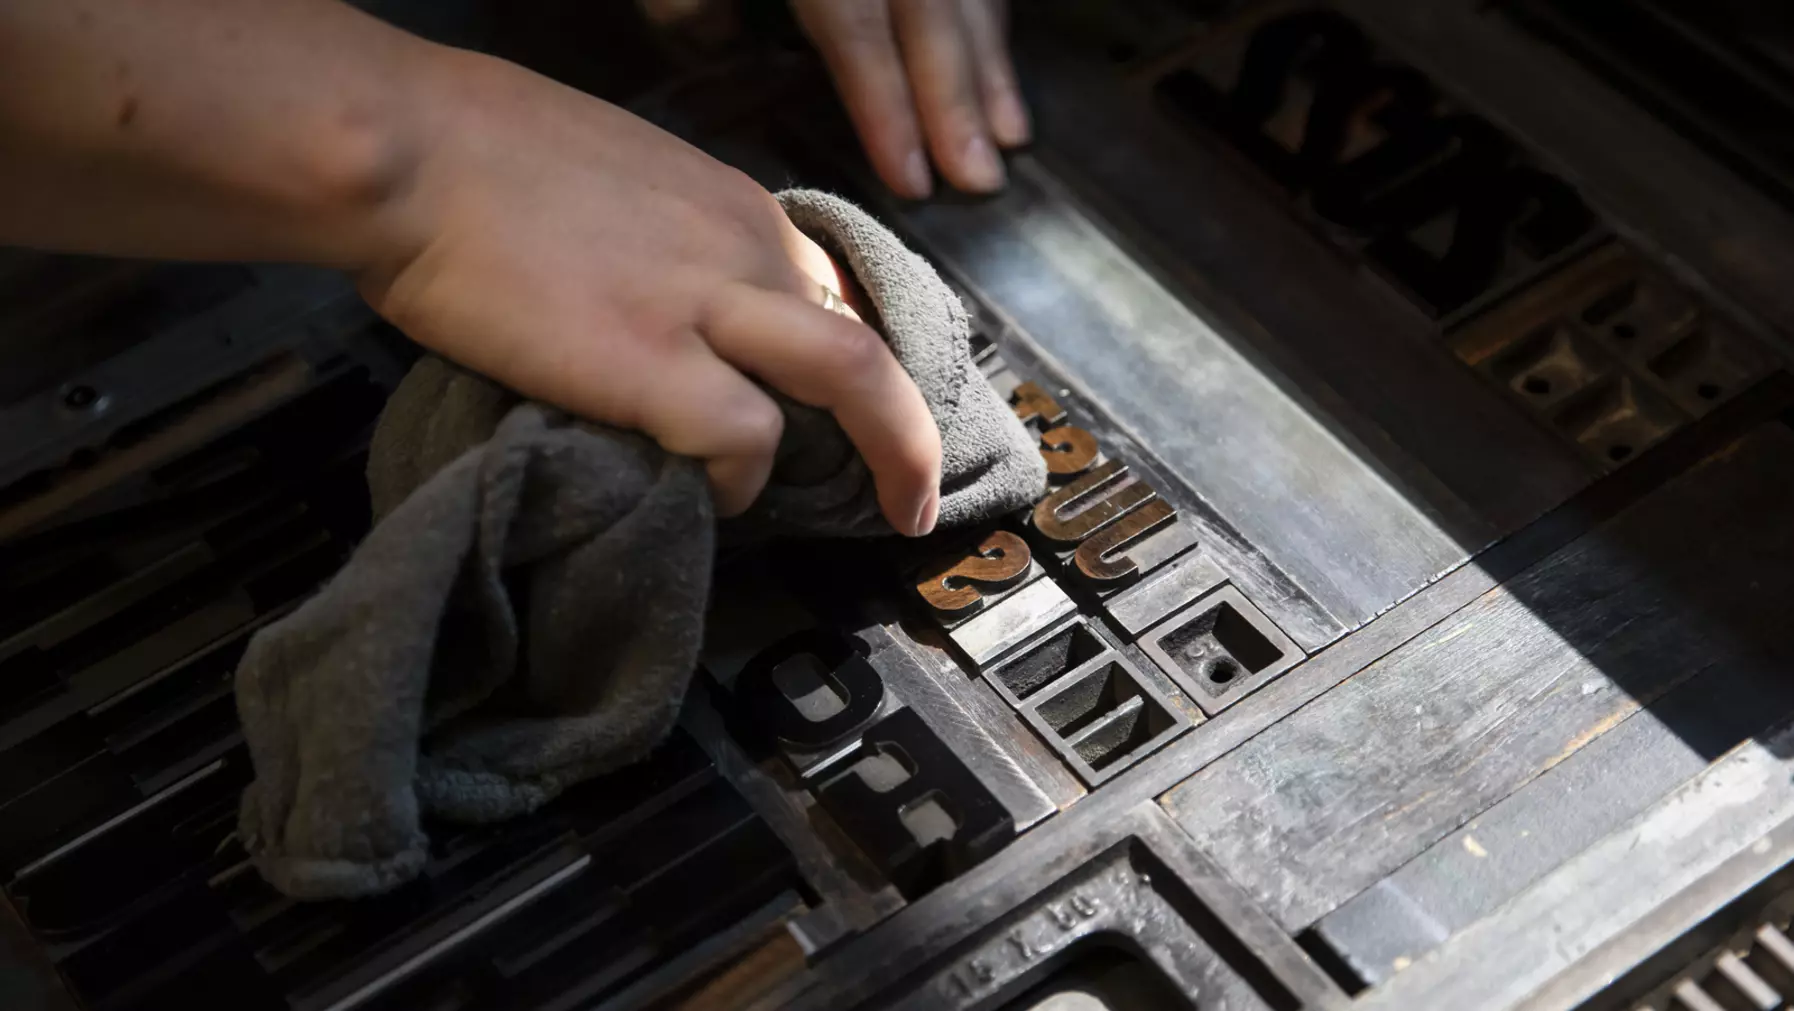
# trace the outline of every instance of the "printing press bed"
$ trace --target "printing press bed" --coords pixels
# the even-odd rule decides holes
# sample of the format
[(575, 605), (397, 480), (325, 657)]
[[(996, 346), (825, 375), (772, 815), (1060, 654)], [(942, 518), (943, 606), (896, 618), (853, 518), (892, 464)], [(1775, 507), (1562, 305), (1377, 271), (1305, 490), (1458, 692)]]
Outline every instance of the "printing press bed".
[(332, 273), (290, 267), (119, 263), (7, 253), (0, 271), (0, 1006), (10, 1008), (491, 1009), (1500, 1009), (1775, 1011), (1794, 999), (1794, 535), (1794, 22), (1751, 5), (1667, 0), (1046, 1), (1016, 5), (1016, 44), (1038, 134), (1001, 197), (902, 205), (872, 185), (808, 60), (774, 47), (654, 89), (635, 107), (772, 185), (820, 184), (865, 202), (940, 268), (974, 311), (981, 370), (1040, 434), (1054, 484), (1033, 510), (919, 542), (780, 544), (722, 558), (701, 666), (675, 735), (644, 764), (576, 788), (529, 818), (486, 829), (431, 825), (432, 862), (419, 880), (374, 900), (297, 904), (261, 882), (232, 834), (248, 768), (230, 681), (248, 636), (292, 608), (342, 563), (369, 523), (362, 471), (371, 421), (415, 354)]

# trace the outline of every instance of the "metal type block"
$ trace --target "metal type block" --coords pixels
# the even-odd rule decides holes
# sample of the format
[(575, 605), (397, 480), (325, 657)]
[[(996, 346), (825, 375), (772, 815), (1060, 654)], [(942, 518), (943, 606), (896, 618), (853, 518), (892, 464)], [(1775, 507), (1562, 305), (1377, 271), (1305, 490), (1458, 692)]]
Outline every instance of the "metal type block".
[(1205, 551), (1198, 550), (1187, 555), (1165, 568), (1106, 600), (1104, 607), (1111, 620), (1132, 639), (1171, 612), (1179, 609), (1227, 582), (1227, 575)]
[(957, 756), (991, 791), (1008, 810), (1019, 832), (1050, 818), (1086, 793), (1082, 786), (1045, 746), (1027, 733), (1004, 700), (986, 684), (966, 674), (959, 661), (945, 650), (916, 643), (898, 630), (880, 627), (866, 630), (862, 635), (874, 644), (872, 661), (883, 677), (889, 692), (918, 713)]
[(1243, 936), (1253, 921), (1192, 892), (1185, 880), (1141, 839), (1135, 839), (1086, 863), (953, 954), (950, 961), (889, 1006), (898, 1011), (982, 1008), (1029, 1009), (1065, 1008), (1152, 1011), (1192, 1008), (1189, 995), (1200, 995), (1200, 1006), (1248, 1011), (1337, 1005), (1299, 999), (1273, 965), (1300, 961), (1293, 949), (1266, 951)]
[(984, 677), (1018, 710), (1028, 698), (1050, 683), (1101, 655), (1111, 652), (1111, 648), (1080, 616), (1029, 646), (1018, 655), (999, 666), (985, 670)]
[(1157, 493), (1143, 481), (1133, 478), (1127, 464), (1118, 460), (1108, 460), (1073, 482), (1055, 491), (1037, 504), (1032, 515), (1033, 527), (1042, 537), (1058, 546), (1074, 546), (1133, 510), (1157, 498)]
[(1615, 242), (1587, 255), (1469, 324), (1452, 339), (1453, 348), (1461, 359), (1495, 382), (1550, 428), (1578, 445), (1589, 458), (1607, 468), (1615, 467), (1745, 388), (1768, 367), (1747, 339), (1678, 284), (1647, 266), (1630, 248)]
[(1302, 651), (1236, 589), (1224, 585), (1142, 636), (1140, 642), (1146, 654), (1161, 666), (1210, 717), (1304, 659)]
[(932, 560), (923, 567), (914, 583), (914, 589), (943, 628), (955, 628), (1044, 575), (1044, 569), (1034, 561), (1030, 547), (1021, 537), (1011, 531), (999, 529), (988, 533), (968, 548), (964, 547)]
[(1048, 627), (1075, 612), (1075, 605), (1060, 586), (1049, 578), (1041, 578), (1027, 585), (1008, 598), (952, 630), (949, 636), (975, 665), (982, 667), (996, 660)]
[(1101, 592), (1113, 592), (1122, 590), (1197, 545), (1196, 533), (1192, 527), (1179, 519), (1176, 508), (1164, 499), (1155, 499), (1080, 544), (1072, 554), (1073, 572)]
[(1189, 728), (1191, 722), (1121, 655), (1110, 651), (1087, 662), (1038, 691), (1021, 706), (1022, 716), (1057, 750), (1088, 785), (1097, 786)]
[(1263, 4), (1221, 28), (1181, 67), (1161, 78), (1156, 88), (1161, 100), (1229, 143), (1428, 316), (1444, 320), (1486, 304), (1601, 230), (1598, 220), (1570, 186), (1526, 163), (1513, 143), (1492, 125), (1451, 106), (1424, 75), (1384, 53), (1345, 15), (1303, 4)]
[(818, 799), (839, 825), (907, 898), (913, 899), (961, 873), (1002, 848), (1016, 833), (1010, 814), (913, 709), (905, 709), (889, 715), (865, 733), (853, 765), (817, 789)]
[(882, 677), (854, 641), (836, 630), (815, 628), (788, 635), (757, 653), (740, 671), (731, 693), (740, 705), (751, 732), (768, 736), (802, 777), (809, 778), (831, 769), (850, 748), (857, 734), (875, 720), (897, 708), (900, 703), (887, 692)]

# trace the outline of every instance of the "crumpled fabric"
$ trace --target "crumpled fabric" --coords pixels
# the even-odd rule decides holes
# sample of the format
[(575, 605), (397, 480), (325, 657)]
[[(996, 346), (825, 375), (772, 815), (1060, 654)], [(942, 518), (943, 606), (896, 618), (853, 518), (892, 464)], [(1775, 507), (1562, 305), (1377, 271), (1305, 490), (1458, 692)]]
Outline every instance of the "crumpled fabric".
[[(336, 898), (380, 893), (416, 876), (429, 858), (424, 816), (480, 824), (526, 814), (576, 783), (640, 759), (671, 731), (696, 662), (718, 535), (703, 467), (632, 433), (575, 420), (435, 358), (425, 358), (400, 385), (378, 423), (367, 469), (376, 525), (345, 566), (314, 598), (254, 636), (236, 673), (237, 705), (257, 775), (242, 797), (238, 834), (262, 875), (281, 892), (300, 898)], [(922, 392), (943, 436), (942, 527), (963, 525), (1023, 507), (1044, 491), (1047, 473), (1036, 443), (970, 360), (966, 308), (926, 263), (862, 210), (824, 192), (794, 190), (778, 196), (791, 220), (849, 268), (877, 311), (876, 323)], [(865, 536), (887, 534), (869, 470), (828, 413), (778, 397), (788, 419), (770, 484), (750, 512), (726, 525), (732, 540), (786, 535)]]

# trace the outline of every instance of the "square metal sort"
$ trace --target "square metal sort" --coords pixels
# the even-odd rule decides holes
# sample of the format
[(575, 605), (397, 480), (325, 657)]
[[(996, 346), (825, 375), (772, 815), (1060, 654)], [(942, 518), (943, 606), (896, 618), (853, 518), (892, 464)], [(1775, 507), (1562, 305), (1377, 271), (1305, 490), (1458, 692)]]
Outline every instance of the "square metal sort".
[(1213, 716), (1305, 658), (1301, 650), (1241, 593), (1230, 585), (1218, 588), (1145, 633), (1140, 640), (1141, 649), (1168, 674), (1208, 716)]
[(1091, 788), (1117, 775), (1191, 726), (1189, 718), (1151, 685), (1123, 655), (1109, 650), (1082, 664), (1032, 695), (1020, 708), (1021, 715)]
[(1132, 641), (1165, 617), (1229, 581), (1227, 575), (1204, 548), (1198, 548), (1157, 572), (1150, 574), (1140, 582), (1105, 600), (1103, 606), (1112, 622)]
[(1050, 576), (1035, 580), (951, 630), (948, 636), (978, 669), (984, 670), (1076, 611), (1076, 606), (1062, 588)]
[[(1175, 516), (1168, 524), (1118, 550), (1107, 552), (1113, 556), (1126, 556), (1136, 564), (1135, 576), (1113, 584), (1105, 585), (1084, 577), (1075, 560), (1078, 551), (1077, 547), (1054, 553), (1069, 578), (1086, 587), (1101, 600), (1108, 600), (1140, 584), (1141, 580), (1160, 570), (1198, 545), (1197, 533), (1185, 517)], [(1112, 526), (1126, 521), (1125, 517)]]
[(984, 669), (984, 676), (1011, 705), (1019, 709), (1025, 700), (1066, 674), (1099, 656), (1112, 651), (1112, 647), (1091, 628), (1083, 617), (1078, 616), (1026, 645), (1010, 659)]

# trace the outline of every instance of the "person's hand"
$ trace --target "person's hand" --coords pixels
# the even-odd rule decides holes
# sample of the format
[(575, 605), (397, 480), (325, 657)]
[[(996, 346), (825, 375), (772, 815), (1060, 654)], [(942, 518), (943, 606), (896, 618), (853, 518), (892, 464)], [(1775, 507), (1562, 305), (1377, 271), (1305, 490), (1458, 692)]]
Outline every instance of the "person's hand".
[(970, 192), (992, 192), (1004, 186), (1005, 172), (997, 150), (1027, 143), (1031, 127), (1008, 54), (1005, 0), (791, 0), (797, 19), (823, 56), (877, 173), (896, 192), (911, 199), (928, 196), (932, 187), (929, 154), (953, 187)]
[(792, 226), (772, 197), (749, 178), (616, 108), (498, 60), (444, 50), (415, 167), (395, 184), (385, 227), (403, 240), (362, 278), (362, 291), (374, 307), (413, 339), (528, 396), (557, 404), (581, 416), (645, 432), (671, 451), (707, 460), (718, 512), (731, 515), (747, 508), (768, 479), (784, 416), (752, 377), (833, 414), (872, 468), (883, 513), (899, 532), (914, 535), (932, 530), (939, 507), (939, 434), (919, 391), (879, 337), (869, 327), (822, 307), (823, 288), (841, 289), (827, 255)]

